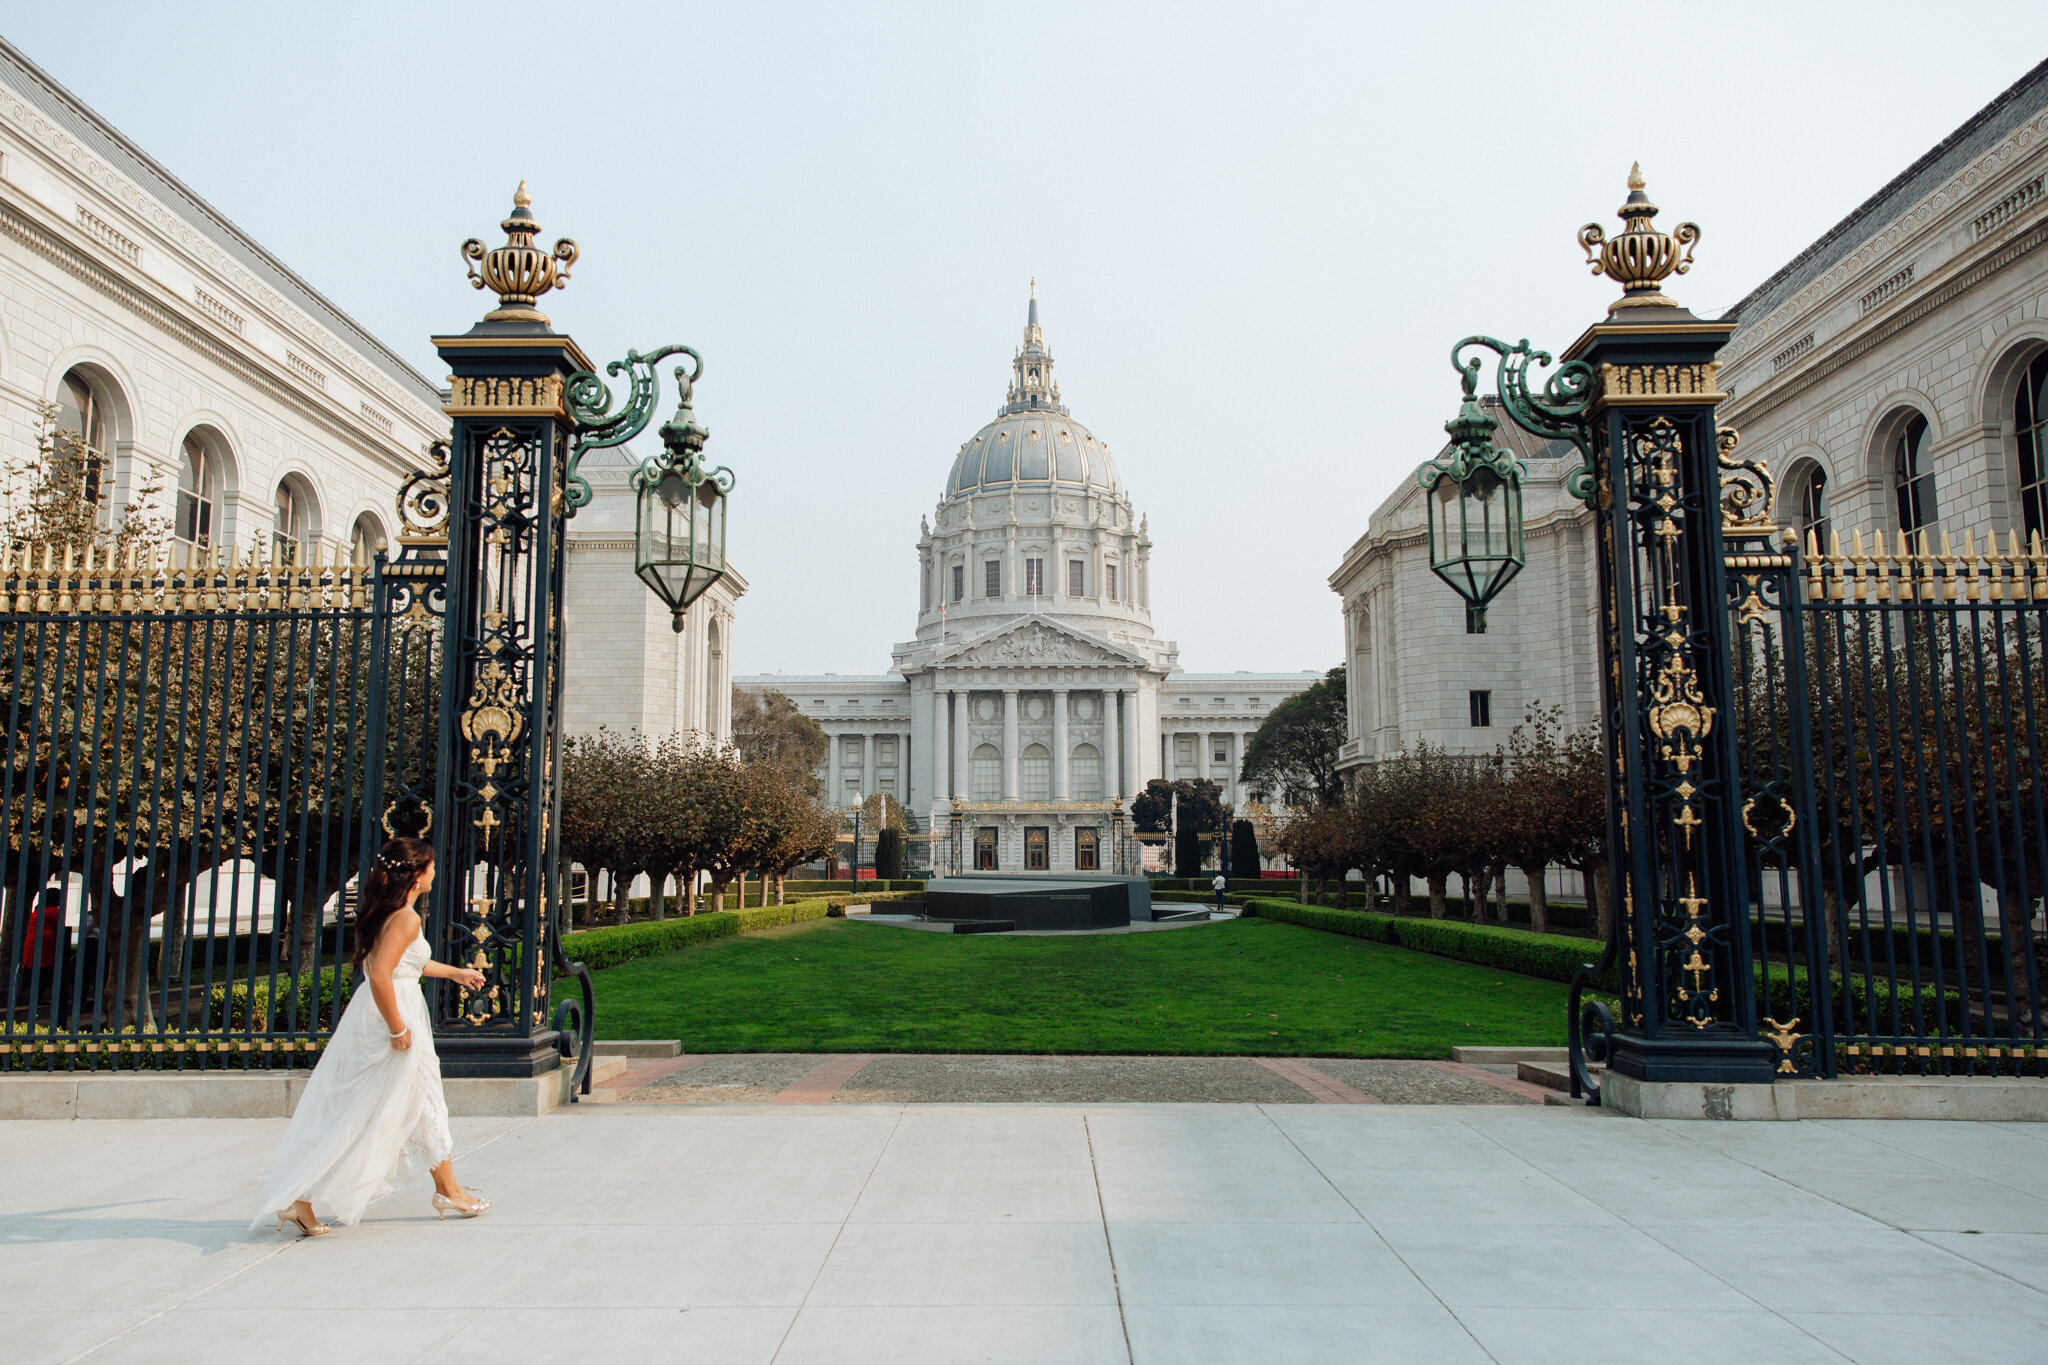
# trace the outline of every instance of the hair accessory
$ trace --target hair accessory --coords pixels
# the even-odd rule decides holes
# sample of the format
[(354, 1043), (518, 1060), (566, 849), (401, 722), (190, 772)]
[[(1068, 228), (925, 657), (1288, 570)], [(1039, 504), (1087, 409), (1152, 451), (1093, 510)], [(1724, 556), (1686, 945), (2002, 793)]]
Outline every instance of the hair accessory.
[(400, 859), (379, 854), (375, 862), (375, 866), (393, 872), (400, 873), (419, 870), (414, 866)]

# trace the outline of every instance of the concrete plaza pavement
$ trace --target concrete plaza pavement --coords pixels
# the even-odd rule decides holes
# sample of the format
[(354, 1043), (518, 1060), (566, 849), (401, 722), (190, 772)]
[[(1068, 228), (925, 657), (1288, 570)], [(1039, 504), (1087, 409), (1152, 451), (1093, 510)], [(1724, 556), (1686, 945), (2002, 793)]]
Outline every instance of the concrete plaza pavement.
[(458, 1120), (458, 1172), (496, 1202), (484, 1219), (435, 1223), (423, 1184), (388, 1197), (358, 1226), (309, 1242), (244, 1227), (284, 1119), (0, 1123), (0, 1356), (12, 1365), (488, 1361), (561, 1350), (596, 1359), (726, 1362), (1530, 1362), (1714, 1356), (1754, 1362), (2038, 1361), (2048, 1357), (2048, 1125), (1921, 1122), (1649, 1123), (1578, 1108), (1367, 1104), (835, 1105), (588, 1104), (533, 1120)]

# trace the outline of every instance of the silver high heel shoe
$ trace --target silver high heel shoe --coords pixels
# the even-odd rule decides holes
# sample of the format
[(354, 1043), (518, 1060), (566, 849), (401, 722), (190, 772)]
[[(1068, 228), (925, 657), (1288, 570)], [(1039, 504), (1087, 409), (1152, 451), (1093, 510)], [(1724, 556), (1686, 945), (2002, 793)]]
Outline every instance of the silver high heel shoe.
[(437, 1218), (445, 1220), (446, 1212), (453, 1211), (464, 1217), (473, 1218), (479, 1216), (491, 1207), (490, 1202), (474, 1191), (469, 1192), (473, 1202), (466, 1206), (455, 1201), (436, 1191), (432, 1197), (432, 1206), (437, 1210)]
[(299, 1219), (294, 1208), (288, 1207), (278, 1211), (278, 1225), (281, 1232), (288, 1223), (298, 1231), (302, 1237), (315, 1237), (327, 1235), (332, 1231), (331, 1226), (315, 1221), (309, 1225)]

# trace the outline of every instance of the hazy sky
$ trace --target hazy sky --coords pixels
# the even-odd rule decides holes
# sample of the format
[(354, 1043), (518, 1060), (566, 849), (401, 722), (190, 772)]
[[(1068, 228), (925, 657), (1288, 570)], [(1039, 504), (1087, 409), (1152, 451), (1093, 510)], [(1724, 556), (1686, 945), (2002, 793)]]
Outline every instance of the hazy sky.
[(730, 548), (750, 582), (735, 646), (739, 671), (878, 672), (915, 625), (917, 532), (960, 445), (995, 414), (1034, 275), (1065, 401), (1111, 449), (1153, 536), (1153, 620), (1190, 670), (1325, 668), (1339, 660), (1342, 625), (1326, 580), (1381, 500), (1439, 446), (1458, 391), (1447, 348), (1475, 330), (1561, 349), (1602, 313), (1616, 286), (1590, 277), (1571, 235), (1589, 219), (1614, 227), (1630, 161), (1640, 158), (1664, 223), (1702, 224), (1697, 267), (1668, 291), (1703, 315), (1735, 301), (2048, 53), (2048, 5), (1917, 4), (1459, 5), (941, 5), (177, 4), (0, 3), (0, 32), (425, 373), (444, 381), (427, 337), (468, 327), (486, 305), (466, 284), (456, 244), (494, 230), (523, 176), (544, 229), (582, 244), (572, 284), (544, 306), (597, 359), (680, 340), (707, 357), (696, 406), (716, 456), (736, 470)]

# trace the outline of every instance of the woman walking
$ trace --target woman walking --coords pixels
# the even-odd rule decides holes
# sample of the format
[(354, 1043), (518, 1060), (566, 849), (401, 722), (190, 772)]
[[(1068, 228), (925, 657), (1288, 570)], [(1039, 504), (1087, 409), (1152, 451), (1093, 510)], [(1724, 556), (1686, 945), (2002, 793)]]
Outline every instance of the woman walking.
[(414, 905), (434, 882), (433, 849), (418, 839), (394, 838), (386, 843), (362, 885), (351, 964), (364, 978), (337, 1024), (293, 1115), (251, 1222), (252, 1230), (273, 1216), (307, 1236), (325, 1235), (332, 1229), (314, 1216), (316, 1199), (336, 1224), (355, 1224), (370, 1203), (428, 1168), (437, 1187), (431, 1203), (438, 1213), (478, 1217), (490, 1204), (457, 1184), (452, 1169), (452, 1140), (430, 1019), (418, 982), (423, 975), (454, 981), (472, 991), (485, 985), (481, 972), (431, 961)]

